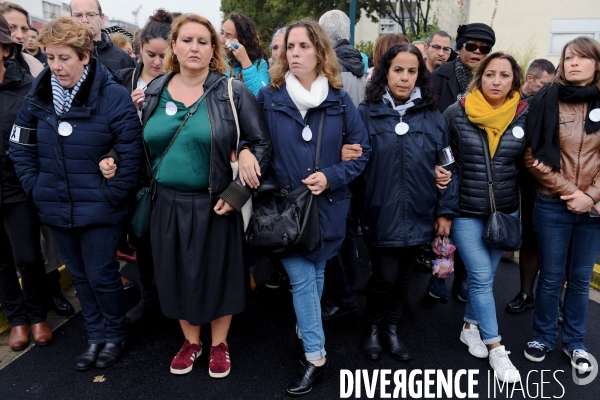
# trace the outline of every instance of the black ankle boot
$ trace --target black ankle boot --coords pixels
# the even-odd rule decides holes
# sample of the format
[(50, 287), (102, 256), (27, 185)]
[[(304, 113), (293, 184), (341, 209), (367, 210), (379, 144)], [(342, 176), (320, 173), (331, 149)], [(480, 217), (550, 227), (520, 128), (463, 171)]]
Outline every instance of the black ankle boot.
[(107, 368), (113, 365), (120, 357), (123, 351), (125, 341), (118, 343), (106, 343), (98, 355), (95, 365), (98, 368)]
[(159, 304), (157, 289), (153, 282), (154, 276), (150, 275), (148, 276), (140, 276), (139, 282), (140, 284), (141, 298), (137, 305), (126, 313), (126, 323), (134, 323), (145, 317), (153, 315), (161, 315)]
[(410, 356), (406, 347), (399, 338), (397, 334), (397, 326), (393, 324), (386, 324), (384, 330), (383, 339), (387, 346), (390, 353), (395, 360), (402, 361), (410, 360)]
[(80, 355), (77, 359), (75, 369), (78, 371), (84, 371), (88, 370), (93, 367), (94, 367), (97, 357), (104, 345), (103, 343), (101, 344), (88, 344), (88, 347), (85, 352)]
[(375, 360), (379, 360), (382, 350), (380, 339), (380, 329), (379, 324), (370, 324), (367, 329), (365, 338), (363, 342), (362, 349), (363, 356), (368, 359)]
[(302, 372), (290, 385), (287, 389), (287, 393), (294, 396), (298, 396), (303, 395), (308, 393), (312, 390), (312, 386), (317, 379), (321, 379), (324, 373), (329, 367), (329, 359), (326, 359), (325, 363), (322, 366), (318, 367), (311, 363), (312, 362), (307, 362), (306, 366), (303, 368)]

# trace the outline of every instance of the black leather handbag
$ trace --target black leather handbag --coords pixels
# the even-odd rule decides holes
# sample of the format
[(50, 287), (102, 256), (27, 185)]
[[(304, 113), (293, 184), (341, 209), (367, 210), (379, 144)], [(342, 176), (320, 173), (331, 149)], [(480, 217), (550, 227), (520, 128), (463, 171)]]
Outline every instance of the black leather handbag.
[(522, 231), (521, 216), (520, 193), (519, 196), (519, 212), (517, 217), (501, 212), (497, 211), (495, 201), (493, 190), (493, 183), (489, 150), (487, 141), (483, 137), (482, 131), (482, 136), (487, 174), (491, 209), (491, 213), (485, 226), (482, 238), (485, 244), (499, 250), (510, 251), (514, 251), (519, 249), (521, 245)]
[[(292, 190), (288, 187), (284, 187), (268, 181), (263, 181), (254, 194), (254, 211), (246, 233), (247, 242), (263, 253), (283, 255), (293, 250), (306, 251), (313, 251), (320, 242), (320, 220), (318, 211), (317, 196), (313, 195), (307, 186), (303, 184)], [(318, 132), (314, 172), (318, 172), (321, 151), (322, 133), (325, 111), (323, 110), (320, 117)]]

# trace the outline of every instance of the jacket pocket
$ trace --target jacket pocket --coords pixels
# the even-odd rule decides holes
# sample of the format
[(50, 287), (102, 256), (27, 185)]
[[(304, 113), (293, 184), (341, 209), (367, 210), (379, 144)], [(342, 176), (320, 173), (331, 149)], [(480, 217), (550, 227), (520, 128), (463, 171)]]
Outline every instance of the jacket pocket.
[(228, 93), (217, 92), (216, 95), (218, 102), (219, 112), (221, 119), (230, 121), (234, 120), (232, 108), (230, 102)]
[(568, 137), (573, 135), (574, 125), (576, 118), (577, 117), (573, 114), (559, 113), (559, 135), (561, 139)]

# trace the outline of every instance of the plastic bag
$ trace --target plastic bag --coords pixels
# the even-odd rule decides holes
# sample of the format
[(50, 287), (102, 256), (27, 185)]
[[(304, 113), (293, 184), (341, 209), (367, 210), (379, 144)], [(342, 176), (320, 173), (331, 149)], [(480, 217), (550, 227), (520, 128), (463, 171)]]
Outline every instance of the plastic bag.
[(438, 236), (432, 243), (432, 251), (438, 256), (434, 259), (432, 259), (432, 274), (436, 275), (439, 278), (444, 278), (454, 271), (454, 252), (456, 251), (456, 247), (452, 242), (450, 238), (446, 236)]

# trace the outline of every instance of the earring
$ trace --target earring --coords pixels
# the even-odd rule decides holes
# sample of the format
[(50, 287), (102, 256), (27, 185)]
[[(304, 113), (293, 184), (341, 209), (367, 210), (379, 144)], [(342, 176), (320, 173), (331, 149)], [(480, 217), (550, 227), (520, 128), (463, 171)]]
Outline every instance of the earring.
[(216, 71), (216, 67), (214, 67), (213, 60), (214, 62), (214, 58), (209, 64), (209, 70), (214, 71)]

